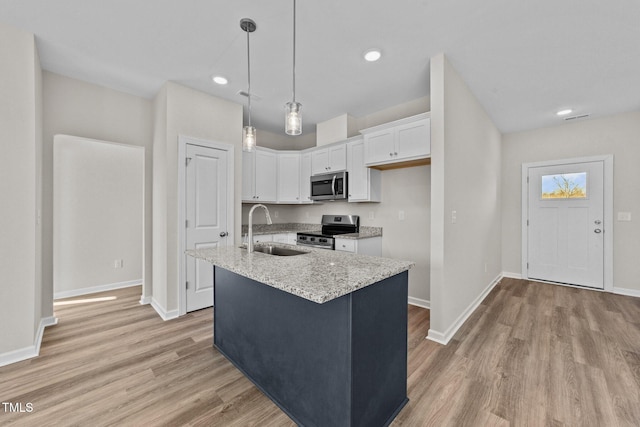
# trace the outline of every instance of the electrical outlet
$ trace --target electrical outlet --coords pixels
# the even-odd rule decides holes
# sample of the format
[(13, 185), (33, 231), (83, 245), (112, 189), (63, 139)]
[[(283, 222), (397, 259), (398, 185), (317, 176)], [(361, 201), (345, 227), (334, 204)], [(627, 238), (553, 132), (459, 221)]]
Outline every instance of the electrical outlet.
[(398, 218), (400, 221), (404, 221), (405, 219), (405, 212), (403, 210), (399, 210), (401, 211), (398, 211)]
[(372, 211), (370, 211), (369, 214), (369, 219), (371, 220), (375, 219), (375, 213)]
[(274, 217), (277, 218), (278, 218), (279, 214), (279, 211), (275, 210), (277, 211), (274, 211)]
[(453, 210), (452, 209), (451, 216), (451, 223), (454, 224), (457, 222), (457, 211)]
[(115, 269), (119, 268), (120, 263), (119, 260), (114, 260), (113, 266), (114, 268)]

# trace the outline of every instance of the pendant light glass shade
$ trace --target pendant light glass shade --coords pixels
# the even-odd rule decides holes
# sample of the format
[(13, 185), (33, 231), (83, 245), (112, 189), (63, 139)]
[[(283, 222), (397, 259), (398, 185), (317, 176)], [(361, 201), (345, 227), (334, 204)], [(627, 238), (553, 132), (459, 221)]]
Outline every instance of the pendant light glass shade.
[(293, 65), (292, 74), (293, 98), (291, 102), (286, 103), (285, 108), (285, 133), (288, 135), (300, 135), (302, 132), (302, 122), (301, 109), (302, 105), (296, 101), (295, 94), (295, 86), (296, 70), (295, 66), (296, 62), (296, 0), (293, 0)]
[(243, 145), (242, 147), (243, 151), (250, 152), (254, 150), (256, 145), (256, 131), (255, 127), (251, 126), (244, 126), (243, 131)]
[(302, 120), (300, 111), (302, 106), (299, 102), (288, 102), (285, 106), (286, 110), (285, 125), (285, 133), (288, 135), (300, 135), (302, 132)]
[(250, 33), (255, 31), (257, 27), (254, 21), (248, 18), (243, 18), (240, 22), (240, 26), (247, 34), (247, 59), (248, 81), (248, 88), (247, 92), (248, 104), (248, 125), (243, 127), (243, 132), (242, 143), (243, 151), (252, 152), (256, 146), (256, 129), (251, 124), (251, 84), (250, 61), (250, 46), (249, 37)]

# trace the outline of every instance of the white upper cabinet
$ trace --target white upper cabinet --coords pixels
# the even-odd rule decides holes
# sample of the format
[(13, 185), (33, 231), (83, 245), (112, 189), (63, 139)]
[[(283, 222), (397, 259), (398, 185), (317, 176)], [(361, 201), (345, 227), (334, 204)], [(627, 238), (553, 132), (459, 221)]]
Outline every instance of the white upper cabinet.
[(300, 189), (301, 185), (300, 170), (300, 153), (281, 152), (277, 154), (278, 167), (277, 190), (277, 199), (278, 203), (300, 203)]
[(317, 149), (311, 152), (312, 154), (312, 175), (316, 175), (321, 174), (346, 170), (347, 167), (346, 162), (346, 143), (340, 143), (338, 144), (329, 146), (326, 148)]
[(359, 131), (364, 135), (365, 157), (365, 165), (374, 166), (425, 159), (430, 157), (430, 112), (418, 115)]
[(276, 202), (277, 196), (277, 156), (275, 152), (260, 148), (256, 148), (253, 152), (243, 152), (243, 168), (242, 199), (246, 202)]
[(349, 140), (347, 144), (347, 160), (348, 182), (348, 202), (381, 202), (381, 171), (369, 168), (365, 166), (365, 157), (364, 142), (362, 137), (357, 137)]
[(314, 203), (311, 199), (311, 191), (310, 178), (312, 174), (311, 168), (312, 160), (312, 152), (302, 152), (300, 160), (300, 176), (299, 180), (300, 186), (300, 203)]

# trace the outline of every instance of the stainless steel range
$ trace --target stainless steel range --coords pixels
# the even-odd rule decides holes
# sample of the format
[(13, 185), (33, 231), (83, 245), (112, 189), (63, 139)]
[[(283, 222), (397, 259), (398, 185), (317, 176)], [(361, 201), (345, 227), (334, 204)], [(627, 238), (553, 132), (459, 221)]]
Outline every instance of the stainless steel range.
[(358, 233), (360, 223), (358, 215), (323, 215), (321, 224), (323, 229), (319, 232), (297, 232), (297, 244), (301, 245), (333, 250), (335, 249), (335, 241), (334, 236), (342, 234), (354, 233)]

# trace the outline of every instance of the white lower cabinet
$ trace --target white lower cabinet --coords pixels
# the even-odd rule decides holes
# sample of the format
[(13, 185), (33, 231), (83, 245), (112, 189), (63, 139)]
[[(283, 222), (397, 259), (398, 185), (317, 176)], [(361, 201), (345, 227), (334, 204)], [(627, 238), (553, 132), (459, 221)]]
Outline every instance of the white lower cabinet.
[(375, 237), (359, 239), (347, 239), (336, 237), (335, 240), (335, 250), (373, 256), (381, 256), (382, 237)]
[(273, 242), (277, 243), (296, 244), (297, 233), (280, 233), (272, 235)]
[(265, 234), (255, 235), (255, 233), (253, 237), (254, 243), (262, 243), (273, 242), (273, 239), (274, 235), (270, 234)]

